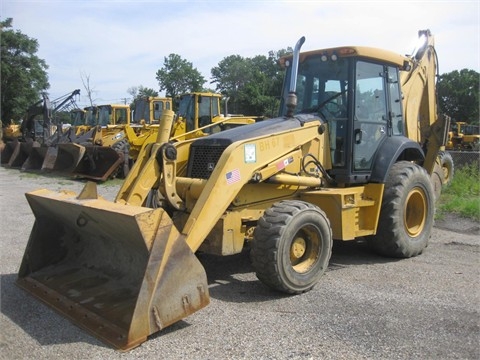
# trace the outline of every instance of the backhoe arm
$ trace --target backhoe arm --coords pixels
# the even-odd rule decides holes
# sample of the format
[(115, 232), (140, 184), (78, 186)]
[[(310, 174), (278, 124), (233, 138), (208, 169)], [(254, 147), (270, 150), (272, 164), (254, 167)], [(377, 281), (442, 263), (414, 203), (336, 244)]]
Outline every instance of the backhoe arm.
[(401, 79), (403, 95), (403, 103), (406, 121), (406, 136), (416, 141), (423, 146), (426, 152), (426, 156), (424, 166), (430, 174), (433, 170), (434, 165), (439, 149), (444, 146), (445, 138), (448, 127), (448, 119), (438, 115), (436, 96), (436, 80), (438, 68), (437, 59), (434, 44), (434, 39), (429, 30), (419, 31), (419, 44), (417, 48), (410, 57), (410, 63), (406, 70), (401, 72)]

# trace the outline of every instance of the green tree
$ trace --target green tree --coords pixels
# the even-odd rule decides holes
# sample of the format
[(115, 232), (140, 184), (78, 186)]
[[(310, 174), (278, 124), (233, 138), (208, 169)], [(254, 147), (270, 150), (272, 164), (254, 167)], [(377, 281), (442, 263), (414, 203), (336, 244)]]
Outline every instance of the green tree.
[(23, 116), (29, 106), (38, 101), (42, 92), (49, 88), (48, 77), (47, 72), (48, 66), (45, 61), (39, 58), (36, 54), (38, 50), (38, 41), (16, 30), (11, 29), (12, 25), (12, 17), (0, 22), (0, 40), (1, 46), (0, 50), (1, 56), (0, 64), (1, 78), (1, 119), (3, 124), (9, 124), (12, 119), (18, 120)]
[(455, 121), (464, 121), (468, 123), (475, 124), (479, 124), (479, 100), (480, 74), (473, 70), (463, 69), (459, 71), (457, 70), (448, 73), (442, 74), (437, 84), (439, 101), (439, 110), (449, 116)]
[(288, 50), (270, 51), (268, 57), (262, 55), (258, 55), (252, 58), (244, 58), (238, 55), (232, 55), (225, 58), (215, 67), (211, 71), (212, 78), (217, 87), (217, 90), (229, 98), (229, 104), (233, 104), (233, 112), (249, 115), (261, 115), (270, 117), (278, 114), (279, 102), (283, 80), (284, 72), (278, 65), (278, 58), (292, 51)]
[(127, 88), (127, 93), (131, 95), (132, 97), (132, 101), (129, 106), (133, 109), (135, 107), (135, 103), (139, 98), (150, 97), (158, 97), (159, 95), (158, 91), (154, 90), (155, 89), (145, 87), (141, 85), (137, 86), (133, 86), (128, 89)]
[(233, 106), (233, 112), (238, 113), (239, 111), (237, 104), (238, 98), (238, 94), (250, 78), (250, 70), (248, 66), (248, 61), (239, 55), (230, 55), (219, 62), (218, 66), (211, 69), (212, 83), (216, 83), (216, 90), (230, 99), (229, 100), (228, 104)]
[(165, 90), (167, 96), (174, 98), (184, 93), (201, 91), (203, 86), (206, 81), (197, 69), (193, 67), (192, 63), (182, 58), (176, 54), (170, 54), (169, 56), (164, 58), (164, 64), (163, 68), (159, 69), (156, 74), (156, 78), (159, 83), (160, 92), (161, 91)]

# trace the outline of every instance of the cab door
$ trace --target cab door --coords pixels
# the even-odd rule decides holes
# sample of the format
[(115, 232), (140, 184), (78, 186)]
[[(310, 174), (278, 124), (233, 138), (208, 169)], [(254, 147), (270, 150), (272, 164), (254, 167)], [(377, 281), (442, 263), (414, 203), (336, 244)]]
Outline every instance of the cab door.
[(371, 171), (373, 164), (374, 156), (381, 143), (387, 135), (387, 124), (388, 120), (386, 84), (385, 78), (386, 70), (383, 65), (362, 61), (357, 61), (355, 74), (356, 84), (354, 99), (353, 136), (353, 171)]

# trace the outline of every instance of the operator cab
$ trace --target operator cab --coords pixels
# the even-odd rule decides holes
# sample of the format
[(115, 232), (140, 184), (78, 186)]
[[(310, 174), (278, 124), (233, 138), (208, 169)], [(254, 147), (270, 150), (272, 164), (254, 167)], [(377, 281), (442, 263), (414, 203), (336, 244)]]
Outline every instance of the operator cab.
[[(399, 67), (404, 59), (386, 52), (380, 53), (385, 58), (392, 57), (391, 61), (378, 61), (372, 55), (379, 55), (379, 50), (367, 48), (349, 47), (308, 52), (300, 54), (296, 85), (297, 105), (294, 114), (315, 114), (328, 124), (330, 146), (329, 154), (331, 158), (332, 168), (328, 170), (329, 175), (338, 183), (349, 184), (368, 182), (381, 146), (388, 137), (403, 136), (404, 126), (399, 78)], [(283, 94), (282, 115), (286, 114), (285, 98), (292, 75), (288, 57), (282, 60), (287, 68), (287, 74)]]

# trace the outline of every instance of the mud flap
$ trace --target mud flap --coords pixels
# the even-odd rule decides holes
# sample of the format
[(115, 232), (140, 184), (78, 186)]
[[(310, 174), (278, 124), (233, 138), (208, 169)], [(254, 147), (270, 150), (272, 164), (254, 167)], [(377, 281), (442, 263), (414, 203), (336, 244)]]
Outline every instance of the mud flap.
[(124, 154), (110, 147), (98, 146), (86, 146), (84, 155), (75, 168), (72, 173), (72, 175), (78, 178), (89, 179), (101, 181), (106, 181), (118, 171), (120, 166), (122, 166), (124, 161)]
[(92, 196), (92, 183), (88, 183), (83, 192), (77, 197), (75, 193), (40, 190), (25, 194), (35, 217), (35, 221), (19, 271), (17, 285), (24, 289), (98, 338), (120, 350), (128, 350), (142, 343), (152, 334), (208, 305), (209, 301), (208, 285), (205, 270), (163, 209), (154, 209), (117, 204)]

